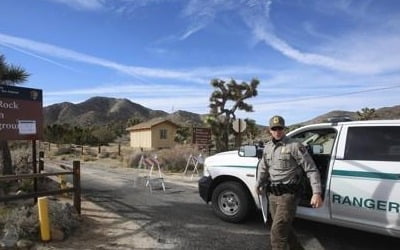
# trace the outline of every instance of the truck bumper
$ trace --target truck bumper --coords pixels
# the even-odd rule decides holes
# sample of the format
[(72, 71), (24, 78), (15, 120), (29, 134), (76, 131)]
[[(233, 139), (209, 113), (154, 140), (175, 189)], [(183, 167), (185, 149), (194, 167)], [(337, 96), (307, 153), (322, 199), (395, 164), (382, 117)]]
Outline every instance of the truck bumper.
[(212, 179), (210, 176), (204, 176), (200, 178), (198, 182), (199, 192), (200, 196), (204, 201), (208, 203), (210, 200), (210, 195), (209, 195)]

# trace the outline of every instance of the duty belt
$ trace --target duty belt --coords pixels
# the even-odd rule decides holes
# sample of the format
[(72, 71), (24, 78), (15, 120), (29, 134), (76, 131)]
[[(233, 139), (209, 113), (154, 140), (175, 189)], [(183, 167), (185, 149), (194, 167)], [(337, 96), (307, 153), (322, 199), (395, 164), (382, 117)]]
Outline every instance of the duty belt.
[(270, 193), (276, 196), (279, 196), (288, 193), (294, 194), (298, 192), (299, 191), (301, 187), (300, 184), (285, 184), (279, 183), (277, 184), (273, 183), (268, 185), (266, 190), (268, 194), (269, 193)]

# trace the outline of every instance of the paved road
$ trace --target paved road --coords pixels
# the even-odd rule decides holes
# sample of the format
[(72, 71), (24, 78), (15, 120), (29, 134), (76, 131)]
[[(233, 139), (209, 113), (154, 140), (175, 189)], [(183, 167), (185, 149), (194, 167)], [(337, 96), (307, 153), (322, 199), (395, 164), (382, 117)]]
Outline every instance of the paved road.
[[(86, 198), (107, 209), (139, 224), (142, 230), (158, 241), (162, 249), (270, 249), (267, 237), (269, 231), (263, 223), (259, 212), (255, 212), (245, 223), (239, 224), (226, 223), (214, 216), (210, 207), (205, 204), (199, 196), (197, 189), (197, 181), (181, 175), (165, 175), (166, 192), (164, 192), (156, 182), (153, 186), (155, 190), (151, 193), (145, 186), (144, 172), (133, 169), (94, 167), (83, 163), (81, 169), (81, 175), (83, 194)], [(295, 220), (295, 227), (299, 237), (306, 249), (339, 249), (343, 250), (364, 249), (398, 249), (400, 245), (400, 240), (393, 238), (337, 227), (301, 220)], [(131, 237), (135, 237), (134, 232)]]

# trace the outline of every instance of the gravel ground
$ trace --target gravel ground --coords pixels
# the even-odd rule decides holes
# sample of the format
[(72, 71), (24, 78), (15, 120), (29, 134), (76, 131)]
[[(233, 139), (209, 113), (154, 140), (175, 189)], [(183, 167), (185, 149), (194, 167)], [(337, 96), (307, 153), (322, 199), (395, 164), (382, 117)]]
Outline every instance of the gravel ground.
[[(115, 213), (111, 212), (92, 202), (82, 198), (81, 209), (81, 225), (68, 238), (63, 241), (51, 241), (47, 243), (38, 243), (31, 249), (35, 250), (62, 249), (113, 249), (173, 249), (174, 245), (169, 245), (148, 235), (141, 227), (132, 220), (126, 219)], [(191, 178), (191, 176), (182, 177), (182, 174), (164, 174), (164, 179), (175, 182), (180, 182), (181, 185), (197, 186), (198, 177)]]
[[(56, 249), (139, 249), (160, 249), (160, 244), (155, 240), (144, 232), (140, 232), (140, 226), (131, 221), (127, 221), (123, 218), (102, 208), (91, 202), (83, 200), (82, 203), (82, 207), (81, 226), (70, 235), (66, 240), (59, 242), (52, 241), (47, 243), (38, 243), (33, 249), (39, 250)], [(135, 234), (135, 238), (131, 236)]]

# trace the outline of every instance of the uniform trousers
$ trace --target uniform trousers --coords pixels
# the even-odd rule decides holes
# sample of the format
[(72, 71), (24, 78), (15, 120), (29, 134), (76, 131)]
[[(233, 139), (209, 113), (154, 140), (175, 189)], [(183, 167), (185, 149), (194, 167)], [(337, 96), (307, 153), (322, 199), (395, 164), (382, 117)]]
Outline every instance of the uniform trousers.
[(273, 250), (285, 250), (304, 249), (301, 245), (296, 236), (293, 229), (292, 224), (296, 213), (296, 209), (300, 199), (299, 199), (298, 195), (287, 193), (277, 196), (270, 193), (268, 196), (269, 200), (269, 205), (272, 218), (272, 223), (270, 235), (271, 241), (271, 246)]

